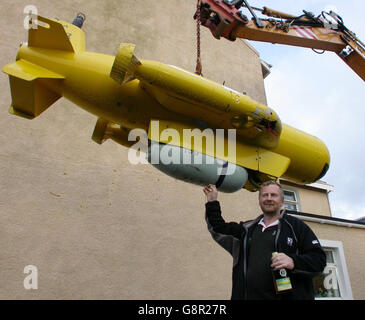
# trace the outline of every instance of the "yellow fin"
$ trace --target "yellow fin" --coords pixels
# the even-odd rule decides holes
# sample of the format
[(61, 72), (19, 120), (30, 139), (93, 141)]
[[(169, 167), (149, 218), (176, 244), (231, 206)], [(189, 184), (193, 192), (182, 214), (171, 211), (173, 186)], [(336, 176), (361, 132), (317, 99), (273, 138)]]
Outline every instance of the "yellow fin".
[(28, 47), (34, 47), (75, 52), (74, 48), (64, 27), (61, 21), (58, 21), (45, 18), (45, 17), (38, 16), (35, 20), (31, 22), (32, 28), (29, 29), (28, 38)]
[(47, 82), (56, 81), (62, 81), (64, 77), (51, 71), (24, 60), (22, 59), (4, 66), (3, 71), (9, 75), (10, 89), (11, 87), (12, 104), (9, 110), (10, 113), (19, 116), (29, 119), (34, 119), (62, 96), (48, 88), (51, 86), (46, 86)]
[(134, 74), (135, 70), (141, 63), (134, 55), (135, 44), (127, 43), (121, 43), (116, 56), (110, 73), (110, 77), (117, 82), (121, 84), (124, 84), (134, 79)]

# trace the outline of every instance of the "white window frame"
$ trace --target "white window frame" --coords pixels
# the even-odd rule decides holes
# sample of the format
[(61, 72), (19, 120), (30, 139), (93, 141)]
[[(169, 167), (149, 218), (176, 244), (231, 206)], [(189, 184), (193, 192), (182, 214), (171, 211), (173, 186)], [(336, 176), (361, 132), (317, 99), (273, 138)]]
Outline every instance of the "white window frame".
[(332, 297), (323, 298), (319, 297), (314, 299), (319, 300), (353, 300), (353, 298), (350, 280), (348, 273), (342, 242), (338, 241), (319, 239), (319, 241), (323, 249), (330, 249), (333, 254), (334, 261), (337, 267), (337, 272), (336, 274), (340, 293), (340, 297)]
[(301, 210), (301, 208), (299, 194), (298, 190), (285, 186), (282, 187), (284, 193), (285, 191), (289, 192), (292, 192), (294, 194), (296, 201), (289, 201), (284, 199), (284, 204), (287, 203), (291, 204), (295, 204), (297, 208), (297, 210), (295, 211), (300, 212)]

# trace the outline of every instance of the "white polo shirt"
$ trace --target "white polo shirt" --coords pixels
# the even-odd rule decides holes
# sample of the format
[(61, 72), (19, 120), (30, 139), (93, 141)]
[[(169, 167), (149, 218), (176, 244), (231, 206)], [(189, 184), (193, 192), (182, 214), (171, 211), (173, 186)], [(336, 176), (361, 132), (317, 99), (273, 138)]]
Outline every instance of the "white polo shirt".
[(265, 225), (263, 217), (258, 224), (263, 226), (262, 231), (263, 232), (264, 232), (266, 228), (280, 224), (279, 223), (279, 219), (276, 220), (272, 223), (267, 226)]

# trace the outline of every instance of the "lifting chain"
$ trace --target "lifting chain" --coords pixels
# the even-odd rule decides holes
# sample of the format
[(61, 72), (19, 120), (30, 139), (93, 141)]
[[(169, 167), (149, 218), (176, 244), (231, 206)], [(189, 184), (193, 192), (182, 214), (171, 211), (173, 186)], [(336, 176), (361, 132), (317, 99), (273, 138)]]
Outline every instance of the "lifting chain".
[(201, 13), (200, 9), (201, 5), (201, 0), (197, 0), (197, 6), (196, 17), (197, 25), (197, 56), (196, 69), (195, 73), (198, 75), (202, 76), (202, 66), (201, 62), (200, 45), (200, 35), (201, 17)]

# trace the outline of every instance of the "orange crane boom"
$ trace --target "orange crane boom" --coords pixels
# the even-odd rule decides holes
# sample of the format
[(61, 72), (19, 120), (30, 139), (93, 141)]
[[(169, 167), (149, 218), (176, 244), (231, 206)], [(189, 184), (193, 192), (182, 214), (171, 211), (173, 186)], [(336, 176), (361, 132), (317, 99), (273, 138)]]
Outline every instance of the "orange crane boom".
[[(223, 37), (229, 40), (233, 41), (237, 38), (296, 46), (335, 52), (349, 67), (365, 81), (365, 46), (358, 38), (355, 33), (346, 28), (341, 17), (332, 11), (329, 13), (323, 11), (320, 16), (315, 17), (312, 13), (305, 11), (303, 15), (296, 16), (270, 9), (266, 7), (262, 9), (251, 7), (246, 0), (201, 0), (200, 13), (201, 25), (209, 28), (215, 38), (219, 39)], [(243, 12), (244, 8), (248, 8), (253, 17), (250, 21)], [(269, 18), (262, 19), (258, 18), (254, 12), (256, 9)]]

